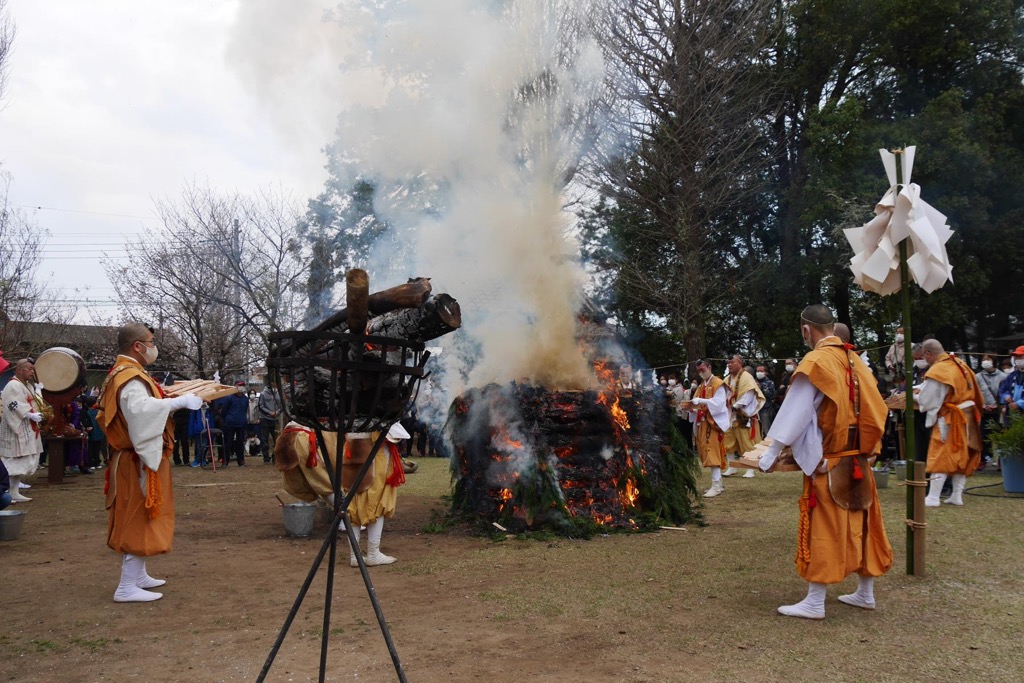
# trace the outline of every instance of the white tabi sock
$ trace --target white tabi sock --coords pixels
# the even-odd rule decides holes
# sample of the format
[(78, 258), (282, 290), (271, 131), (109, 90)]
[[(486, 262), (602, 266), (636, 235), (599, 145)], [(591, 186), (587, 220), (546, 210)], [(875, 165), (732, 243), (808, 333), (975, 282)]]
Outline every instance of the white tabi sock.
[(716, 483), (721, 481), (722, 477), (722, 469), (719, 467), (711, 467), (711, 479), (712, 483)]
[(368, 536), (368, 540), (366, 560), (368, 566), (374, 566), (390, 564), (396, 561), (394, 557), (381, 553), (379, 548), (384, 524), (384, 517), (382, 516), (367, 526)]
[(165, 585), (166, 581), (161, 579), (157, 579), (150, 576), (146, 568), (146, 560), (143, 558), (138, 558), (141, 562), (141, 577), (137, 584), (139, 588), (148, 589), (159, 587)]
[(928, 493), (925, 500), (925, 506), (930, 507), (938, 507), (940, 504), (940, 495), (945, 482), (948, 476), (943, 473), (933, 473), (931, 477), (929, 485)]
[(826, 584), (809, 582), (808, 585), (808, 593), (804, 600), (793, 605), (780, 606), (777, 611), (783, 615), (817, 620), (825, 618), (825, 612), (824, 605), (826, 593)]
[(142, 579), (143, 563), (142, 558), (126, 553), (123, 557), (120, 582), (113, 597), (114, 601), (119, 603), (130, 602), (147, 602), (157, 600), (163, 597), (161, 593), (149, 591), (139, 587), (138, 582)]
[(873, 587), (874, 577), (869, 577), (859, 576), (857, 590), (853, 593), (839, 596), (839, 601), (846, 604), (869, 610), (873, 610), (876, 606), (873, 591)]

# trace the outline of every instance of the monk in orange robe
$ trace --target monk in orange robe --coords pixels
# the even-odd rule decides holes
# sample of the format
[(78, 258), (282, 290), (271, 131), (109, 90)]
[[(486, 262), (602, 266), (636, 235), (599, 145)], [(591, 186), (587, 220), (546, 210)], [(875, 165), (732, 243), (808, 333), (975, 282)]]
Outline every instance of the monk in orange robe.
[(857, 591), (839, 597), (840, 602), (865, 609), (875, 609), (874, 578), (887, 572), (892, 564), (892, 550), (884, 526), (870, 463), (880, 450), (887, 410), (871, 372), (851, 348), (834, 335), (834, 319), (830, 310), (820, 304), (807, 307), (801, 315), (801, 333), (811, 350), (796, 368), (789, 390), (768, 435), (772, 442), (759, 462), (762, 470), (771, 471), (783, 447), (792, 446), (794, 458), (804, 473), (804, 490), (799, 502), (800, 518), (796, 564), (799, 575), (809, 583), (807, 597), (798, 603), (777, 608), (782, 615), (823, 620), (826, 585), (840, 582), (853, 572), (859, 576)]
[(119, 354), (101, 389), (98, 418), (108, 440), (110, 453), (105, 490), (108, 515), (108, 547), (122, 554), (121, 580), (114, 594), (114, 602), (145, 602), (161, 599), (162, 593), (149, 590), (167, 583), (148, 575), (145, 558), (171, 551), (174, 530), (174, 504), (170, 468), (170, 462), (174, 441), (174, 424), (169, 415), (178, 408), (198, 409), (203, 401), (194, 394), (165, 399), (159, 386), (143, 368), (155, 361), (158, 355), (153, 330), (139, 323), (131, 323), (118, 330)]
[(690, 419), (695, 422), (694, 443), (703, 467), (711, 469), (711, 487), (702, 494), (706, 498), (716, 497), (725, 491), (722, 481), (723, 469), (727, 466), (727, 457), (724, 442), (724, 430), (728, 429), (731, 417), (729, 413), (729, 389), (725, 382), (713, 374), (709, 363), (704, 360), (699, 360), (696, 367), (702, 382), (695, 391), (691, 403)]
[(980, 425), (984, 401), (974, 373), (962, 360), (946, 353), (939, 340), (931, 339), (922, 343), (923, 359), (929, 364), (918, 398), (918, 409), (926, 415), (925, 426), (931, 429), (927, 458), (927, 470), (931, 476), (925, 506), (936, 507), (940, 505), (940, 493), (948, 476), (952, 476), (953, 489), (951, 496), (942, 502), (959, 506), (964, 504), (962, 496), (967, 477), (972, 475), (981, 459)]

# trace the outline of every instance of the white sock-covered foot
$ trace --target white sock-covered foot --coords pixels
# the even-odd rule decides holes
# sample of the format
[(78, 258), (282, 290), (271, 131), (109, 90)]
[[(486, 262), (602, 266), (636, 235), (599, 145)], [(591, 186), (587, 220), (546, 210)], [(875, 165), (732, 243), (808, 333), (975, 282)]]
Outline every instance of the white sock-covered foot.
[(30, 497), (25, 496), (20, 493), (20, 485), (21, 481), (20, 477), (12, 477), (9, 478), (10, 484), (10, 488), (8, 492), (11, 498), (12, 502), (17, 503), (24, 502), (28, 502), (32, 500)]
[(817, 583), (808, 583), (808, 593), (804, 600), (792, 605), (786, 605), (778, 607), (778, 611), (781, 615), (817, 620), (824, 619), (825, 615), (824, 602), (826, 589), (825, 584)]
[(149, 575), (146, 566), (146, 561), (142, 559), (141, 579), (136, 584), (139, 588), (148, 589), (159, 587), (166, 584), (166, 580), (153, 578)]
[(367, 566), (375, 566), (391, 564), (397, 561), (397, 558), (382, 553), (379, 549), (379, 545), (371, 545), (366, 555), (366, 562)]
[(134, 602), (148, 602), (158, 600), (164, 597), (162, 593), (145, 590), (136, 586), (130, 587), (125, 587), (119, 586), (115, 593), (113, 598), (115, 602), (121, 603)]
[(366, 564), (369, 566), (375, 566), (391, 564), (396, 562), (396, 558), (380, 552), (380, 544), (384, 522), (384, 518), (381, 517), (376, 520), (367, 526), (368, 534), (368, 538), (366, 558)]
[(703, 497), (708, 498), (716, 497), (724, 492), (724, 487), (720, 480), (717, 482), (713, 482), (711, 486), (708, 490), (703, 493)]
[(161, 593), (149, 591), (139, 587), (137, 582), (141, 581), (144, 561), (140, 558), (126, 553), (123, 558), (120, 582), (113, 596), (114, 601), (119, 603), (134, 602), (148, 602), (157, 600), (163, 597)]
[(858, 586), (857, 590), (853, 593), (839, 596), (838, 600), (846, 604), (868, 610), (874, 610), (876, 605), (873, 593), (873, 577), (859, 577)]
[(737, 471), (734, 467), (730, 466), (722, 473), (722, 476), (728, 477), (733, 475), (737, 473)]
[(755, 473), (753, 469), (748, 469), (744, 475), (743, 474), (743, 478), (753, 478), (755, 477)]
[(937, 473), (931, 476), (929, 483), (929, 487), (925, 502), (925, 507), (938, 507), (940, 504), (940, 494), (946, 480), (947, 474)]
[(952, 486), (953, 488), (951, 496), (942, 501), (943, 503), (961, 506), (963, 505), (963, 493), (966, 481), (966, 475), (958, 474), (952, 476)]

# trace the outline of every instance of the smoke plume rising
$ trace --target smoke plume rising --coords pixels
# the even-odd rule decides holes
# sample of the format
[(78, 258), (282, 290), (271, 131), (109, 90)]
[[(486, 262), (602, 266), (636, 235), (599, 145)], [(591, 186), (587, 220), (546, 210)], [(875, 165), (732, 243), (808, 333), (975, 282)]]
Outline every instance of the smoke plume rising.
[[(382, 0), (366, 2), (243, 0), (228, 57), (253, 92), (264, 95), (284, 128), (334, 144), (353, 177), (373, 178), (379, 188), (375, 209), (397, 232), (390, 244), (415, 245), (400, 268), (382, 266), (396, 257), (392, 247), (373, 255), (368, 271), (432, 276), (436, 291), (448, 291), (461, 301), (466, 341), (447, 345), (441, 360), (462, 365), (464, 373), (448, 371), (449, 380), (464, 375), (470, 387), (522, 378), (557, 388), (584, 388), (592, 383), (591, 371), (576, 341), (576, 314), (585, 277), (564, 207), (566, 188), (585, 153), (600, 135), (597, 105), (603, 95), (604, 67), (600, 51), (586, 29), (599, 4), (591, 0), (513, 0), (508, 2), (459, 0)], [(371, 284), (375, 290), (397, 283), (379, 279)]]

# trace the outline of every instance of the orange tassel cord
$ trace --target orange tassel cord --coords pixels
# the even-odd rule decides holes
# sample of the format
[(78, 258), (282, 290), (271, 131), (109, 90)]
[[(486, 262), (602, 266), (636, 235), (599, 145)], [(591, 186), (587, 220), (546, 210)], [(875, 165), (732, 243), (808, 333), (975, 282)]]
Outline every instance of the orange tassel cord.
[(163, 504), (162, 492), (156, 471), (148, 470), (147, 475), (147, 491), (144, 505), (150, 519), (157, 519), (160, 515), (160, 509)]
[(799, 571), (803, 571), (810, 563), (810, 539), (811, 509), (817, 505), (812, 485), (811, 477), (805, 476), (803, 495), (799, 498), (799, 505), (798, 542), (796, 556), (796, 563)]

